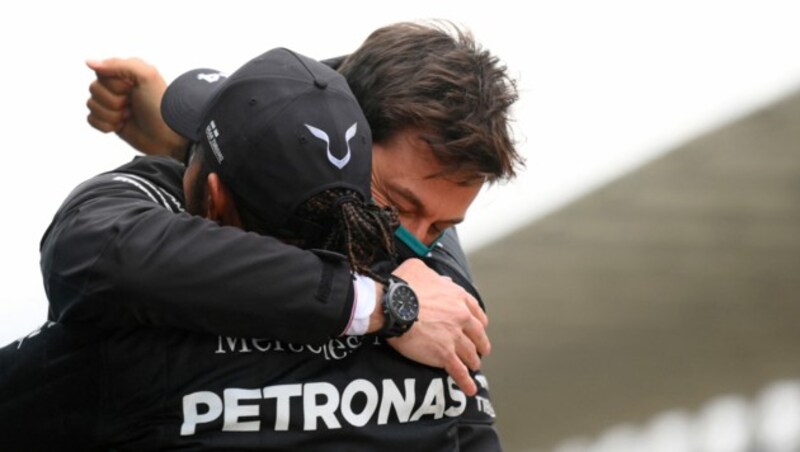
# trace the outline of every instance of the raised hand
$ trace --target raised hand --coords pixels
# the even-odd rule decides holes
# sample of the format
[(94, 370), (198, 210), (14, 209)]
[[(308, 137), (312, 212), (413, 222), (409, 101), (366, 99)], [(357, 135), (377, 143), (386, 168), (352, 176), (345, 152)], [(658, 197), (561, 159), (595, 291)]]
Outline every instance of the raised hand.
[(87, 66), (95, 71), (97, 78), (89, 85), (90, 97), (86, 103), (90, 112), (87, 119), (91, 126), (104, 133), (115, 132), (125, 141), (137, 150), (149, 155), (163, 155), (182, 160), (187, 147), (187, 140), (174, 132), (163, 121), (160, 110), (160, 103), (166, 88), (166, 83), (156, 68), (137, 58), (124, 59), (112, 58), (100, 61), (87, 61)]

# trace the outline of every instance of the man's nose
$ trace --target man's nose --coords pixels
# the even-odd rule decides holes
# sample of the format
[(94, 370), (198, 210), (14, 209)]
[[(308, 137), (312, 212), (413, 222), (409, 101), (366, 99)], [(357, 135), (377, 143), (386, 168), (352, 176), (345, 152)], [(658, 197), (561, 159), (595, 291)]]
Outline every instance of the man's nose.
[(421, 242), (427, 246), (435, 239), (434, 235), (431, 230), (431, 222), (416, 220), (418, 221), (413, 221), (404, 223), (403, 226), (415, 237)]

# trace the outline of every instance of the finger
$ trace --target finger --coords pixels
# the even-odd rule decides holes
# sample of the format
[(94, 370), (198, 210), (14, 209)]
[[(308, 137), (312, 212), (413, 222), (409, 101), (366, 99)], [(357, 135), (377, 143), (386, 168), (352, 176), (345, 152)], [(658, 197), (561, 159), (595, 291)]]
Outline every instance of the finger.
[(481, 307), (476, 298), (469, 294), (465, 292), (466, 298), (466, 304), (469, 309), (471, 314), (475, 317), (486, 327), (489, 321), (488, 317)]
[(111, 59), (103, 60), (87, 59), (85, 62), (87, 66), (97, 74), (104, 74), (108, 70), (106, 67), (106, 62), (113, 60)]
[(116, 77), (107, 77), (97, 74), (97, 80), (93, 81), (91, 85), (89, 85), (89, 91), (98, 92), (105, 92), (105, 96), (114, 95), (127, 97), (133, 90), (136, 85), (127, 80)]
[(97, 82), (101, 84), (105, 89), (111, 93), (119, 95), (126, 95), (130, 94), (135, 86), (132, 82), (121, 78), (100, 76), (98, 74)]
[(90, 113), (87, 118), (92, 126), (103, 132), (116, 131), (120, 130), (123, 127), (128, 116), (127, 110), (110, 110), (99, 104), (91, 97), (87, 102), (87, 106), (90, 111)]
[(446, 371), (461, 390), (468, 396), (474, 396), (477, 392), (477, 386), (474, 380), (472, 379), (466, 366), (454, 355), (452, 359), (447, 362), (445, 366)]
[(97, 81), (106, 86), (109, 91), (118, 94), (124, 94), (129, 93), (138, 82), (136, 70), (142, 71), (143, 62), (133, 59), (127, 60), (123, 59), (112, 58), (100, 61), (92, 60), (86, 60), (87, 66), (96, 72)]
[(480, 369), (481, 365), (481, 359), (473, 342), (467, 336), (461, 336), (458, 340), (456, 346), (456, 352), (460, 360), (471, 370), (476, 371)]
[(129, 92), (121, 92), (115, 88), (110, 88), (109, 85), (102, 80), (98, 79), (91, 83), (89, 89), (91, 97), (99, 104), (108, 109), (117, 110), (122, 110), (128, 104), (130, 99)]
[(99, 76), (126, 79), (132, 82), (136, 80), (135, 76), (135, 72), (145, 64), (142, 60), (134, 59), (109, 58), (102, 60), (94, 60), (92, 59), (86, 60), (86, 65), (91, 69)]
[(463, 330), (469, 340), (474, 346), (480, 356), (488, 356), (491, 352), (491, 344), (485, 328), (478, 320), (472, 318), (468, 323)]
[(91, 115), (87, 115), (87, 122), (94, 128), (101, 132), (106, 133), (115, 132), (119, 129), (113, 124), (107, 123), (99, 120)]

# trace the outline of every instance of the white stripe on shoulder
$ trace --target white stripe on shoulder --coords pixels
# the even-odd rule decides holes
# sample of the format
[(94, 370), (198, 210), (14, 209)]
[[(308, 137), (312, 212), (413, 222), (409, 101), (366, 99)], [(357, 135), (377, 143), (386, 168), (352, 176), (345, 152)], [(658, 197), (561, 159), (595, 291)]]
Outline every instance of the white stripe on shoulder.
[(183, 212), (184, 208), (180, 201), (167, 191), (162, 188), (159, 187), (159, 190), (170, 199), (175, 206), (175, 209), (179, 212)]
[(156, 186), (146, 179), (141, 177), (134, 174), (126, 174), (126, 176), (131, 178), (145, 185), (161, 199), (162, 206), (163, 204), (165, 208), (170, 208), (165, 198), (162, 193), (158, 190)]
[[(141, 184), (137, 181), (131, 178), (127, 175), (115, 175), (112, 180), (116, 181), (123, 182), (130, 184), (137, 188), (148, 196), (154, 203), (160, 204), (153, 194), (149, 191)], [(167, 208), (169, 206), (163, 206)]]
[(137, 175), (131, 174), (127, 175), (145, 184), (158, 194), (167, 208), (170, 208), (165, 197), (169, 197), (174, 206), (173, 210), (183, 211), (183, 208), (179, 201), (164, 189), (160, 187), (155, 185), (148, 180)]

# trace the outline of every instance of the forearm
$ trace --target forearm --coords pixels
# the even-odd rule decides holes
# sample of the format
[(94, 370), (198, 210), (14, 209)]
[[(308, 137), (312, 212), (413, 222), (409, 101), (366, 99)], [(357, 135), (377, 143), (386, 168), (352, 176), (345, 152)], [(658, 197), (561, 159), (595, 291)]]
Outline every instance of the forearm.
[(313, 342), (341, 334), (350, 318), (353, 297), (352, 278), (344, 257), (331, 253), (314, 253), (286, 245), (274, 239), (226, 227), (186, 214), (175, 214), (133, 191), (127, 185), (110, 183), (92, 189), (103, 196), (85, 196), (59, 214), (43, 240), (41, 264), (53, 318), (65, 322), (90, 322), (108, 326), (158, 325), (228, 335), (268, 337), (290, 341)]
[[(268, 337), (291, 341), (312, 342), (339, 334), (349, 318), (351, 281), (348, 268), (343, 261), (323, 260), (312, 253), (286, 246), (276, 241), (230, 228), (222, 228), (200, 219), (183, 216), (177, 223), (158, 231), (153, 227), (156, 215), (143, 215), (138, 225), (104, 238), (99, 256), (91, 263), (91, 256), (76, 256), (72, 260), (66, 252), (42, 262), (52, 307), (59, 307), (58, 320), (69, 322), (104, 322), (111, 325), (144, 325), (168, 326), (219, 334)], [(61, 239), (73, 244), (85, 244), (93, 239), (89, 235), (68, 234)]]

